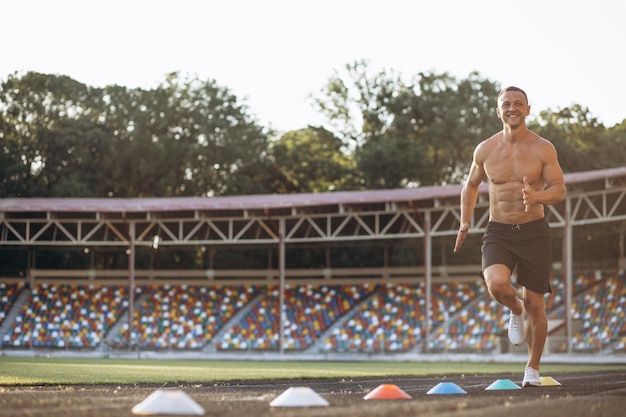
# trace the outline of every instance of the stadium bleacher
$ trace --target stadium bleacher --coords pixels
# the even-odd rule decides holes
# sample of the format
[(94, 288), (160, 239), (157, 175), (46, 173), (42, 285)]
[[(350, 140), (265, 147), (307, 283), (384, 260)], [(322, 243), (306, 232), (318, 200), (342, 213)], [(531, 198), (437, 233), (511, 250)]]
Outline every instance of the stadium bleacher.
[(128, 307), (125, 287), (52, 285), (43, 284), (30, 288), (30, 296), (2, 340), (2, 346), (25, 347), (88, 348), (97, 347), (110, 327), (117, 322), (122, 311)]
[[(233, 315), (237, 311), (245, 306), (255, 295), (257, 291), (256, 287), (222, 287), (190, 286), (186, 285), (174, 286), (169, 285), (161, 287), (153, 286), (143, 287), (141, 292), (146, 295), (140, 305), (136, 308), (133, 318), (133, 334), (132, 339), (142, 348), (161, 349), (165, 348), (182, 349), (197, 349), (202, 347)], [(129, 325), (123, 325), (117, 339), (127, 341)]]
[[(327, 352), (403, 352), (423, 348), (424, 335), (425, 291), (424, 284), (387, 283), (383, 284), (319, 285), (288, 285), (285, 292), (285, 323), (283, 334), (285, 350)], [(279, 348), (280, 334), (277, 326), (279, 314), (279, 295), (277, 286), (204, 286), (171, 285), (137, 287), (132, 339), (141, 349), (199, 350), (211, 344), (219, 351), (272, 351)], [(31, 288), (23, 284), (0, 283), (0, 324), (3, 328), (2, 349), (48, 348), (59, 349), (97, 349), (107, 338), (119, 342), (129, 340), (128, 324), (121, 321), (128, 308), (128, 292), (124, 286), (65, 285), (41, 284)], [(431, 289), (430, 351), (475, 352), (495, 351), (506, 329), (507, 311), (489, 298), (481, 281), (471, 282), (435, 282)], [(609, 348), (615, 351), (626, 351), (626, 289), (624, 274), (578, 274), (573, 284), (573, 318), (582, 320), (582, 329), (573, 338), (573, 350), (583, 352)], [(547, 296), (548, 318), (557, 319), (564, 317), (564, 282), (556, 275), (553, 280), (554, 293)], [(11, 322), (5, 321), (19, 295), (24, 292), (28, 295), (23, 305), (15, 311)]]
[(573, 316), (582, 320), (585, 331), (574, 336), (573, 344), (575, 349), (579, 351), (597, 351), (613, 343), (626, 335), (625, 307), (626, 303), (626, 289), (624, 283), (624, 276), (620, 277), (610, 277), (601, 280), (593, 286), (593, 290), (584, 293), (575, 299), (573, 309)]
[[(323, 285), (306, 285), (295, 287), (287, 286), (285, 292), (285, 314), (286, 320), (284, 332), (285, 348), (299, 350), (305, 349), (317, 340), (327, 328), (342, 316), (371, 291), (370, 285), (362, 285), (335, 286)], [(265, 295), (255, 303), (247, 314), (227, 332), (222, 341), (218, 342), (218, 350), (276, 350), (279, 346), (280, 334), (277, 325), (280, 313), (279, 308), (279, 291), (277, 287), (269, 287)]]
[(390, 351), (406, 351), (421, 338), (421, 330), (420, 325), (424, 312), (420, 301), (424, 297), (421, 286), (401, 284), (378, 285), (365, 304), (360, 307), (341, 328), (336, 328), (330, 336), (324, 340), (322, 350), (326, 351), (351, 352), (371, 352), (379, 350)]
[(0, 326), (4, 320), (9, 312), (19, 293), (24, 286), (24, 284), (18, 283), (4, 283), (0, 282)]

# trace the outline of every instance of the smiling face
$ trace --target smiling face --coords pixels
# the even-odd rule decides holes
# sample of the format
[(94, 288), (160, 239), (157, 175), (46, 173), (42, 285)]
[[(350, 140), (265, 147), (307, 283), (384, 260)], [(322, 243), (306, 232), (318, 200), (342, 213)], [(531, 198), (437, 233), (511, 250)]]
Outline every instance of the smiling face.
[(502, 120), (504, 124), (508, 125), (513, 128), (525, 123), (525, 118), (529, 115), (530, 111), (526, 95), (523, 92), (514, 90), (510, 90), (502, 93), (498, 98), (498, 106), (497, 111), (498, 117)]

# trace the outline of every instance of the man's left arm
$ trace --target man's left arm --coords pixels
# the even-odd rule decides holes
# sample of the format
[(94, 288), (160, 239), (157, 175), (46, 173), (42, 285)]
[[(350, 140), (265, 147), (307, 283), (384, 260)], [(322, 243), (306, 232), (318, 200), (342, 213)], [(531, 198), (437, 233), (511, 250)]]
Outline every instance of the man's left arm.
[(565, 199), (566, 194), (566, 190), (563, 172), (558, 161), (556, 150), (552, 144), (547, 142), (544, 155), (546, 156), (543, 167), (542, 176), (545, 183), (544, 189), (536, 190), (528, 183), (527, 178), (524, 178), (524, 187), (522, 191), (524, 203), (526, 210), (533, 204), (541, 204), (546, 205), (555, 204)]

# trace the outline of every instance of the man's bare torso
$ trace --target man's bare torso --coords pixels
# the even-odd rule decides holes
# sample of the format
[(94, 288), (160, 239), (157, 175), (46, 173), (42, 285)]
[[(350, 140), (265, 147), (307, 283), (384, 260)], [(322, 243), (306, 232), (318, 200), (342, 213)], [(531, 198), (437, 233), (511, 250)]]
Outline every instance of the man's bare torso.
[(524, 207), (522, 190), (524, 186), (524, 176), (533, 189), (539, 190), (544, 187), (545, 182), (542, 176), (544, 164), (541, 159), (541, 150), (544, 140), (530, 131), (522, 140), (512, 141), (503, 140), (502, 131), (482, 143), (478, 152), (489, 184), (490, 212), (490, 220), (503, 223), (516, 224), (526, 223), (544, 217), (544, 210), (543, 205), (539, 204), (532, 205), (526, 212)]

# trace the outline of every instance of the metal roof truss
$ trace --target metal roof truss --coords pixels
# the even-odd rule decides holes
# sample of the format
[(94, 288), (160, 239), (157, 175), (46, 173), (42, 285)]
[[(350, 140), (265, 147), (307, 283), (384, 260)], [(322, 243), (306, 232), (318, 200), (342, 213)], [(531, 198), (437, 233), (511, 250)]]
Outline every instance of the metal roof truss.
[[(460, 211), (458, 199), (431, 199), (417, 208), (409, 202), (402, 204), (339, 205), (304, 209), (283, 210), (278, 213), (238, 210), (216, 213), (202, 211), (154, 212), (125, 216), (108, 213), (68, 213), (47, 211), (39, 213), (0, 213), (0, 246), (128, 246), (132, 239), (135, 245), (153, 245), (157, 236), (159, 245), (171, 246), (276, 244), (282, 231), (285, 243), (317, 243), (346, 241), (421, 238), (425, 236), (425, 214), (429, 211), (430, 237), (455, 235), (459, 227)], [(546, 207), (546, 216), (552, 227), (563, 228), (568, 217), (571, 226), (626, 220), (626, 181), (606, 181), (601, 189), (574, 186), (569, 189), (566, 202)], [(488, 204), (486, 194), (481, 194), (472, 221), (470, 233), (482, 233), (488, 221)], [(567, 206), (571, 212), (566, 214)]]

